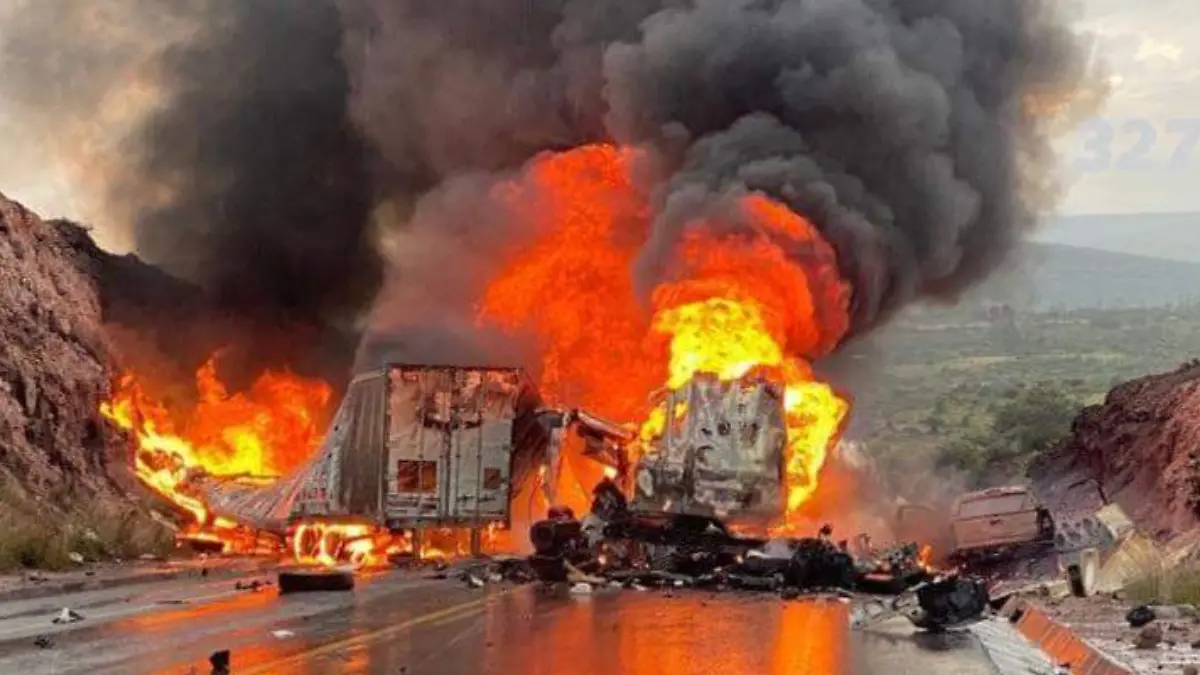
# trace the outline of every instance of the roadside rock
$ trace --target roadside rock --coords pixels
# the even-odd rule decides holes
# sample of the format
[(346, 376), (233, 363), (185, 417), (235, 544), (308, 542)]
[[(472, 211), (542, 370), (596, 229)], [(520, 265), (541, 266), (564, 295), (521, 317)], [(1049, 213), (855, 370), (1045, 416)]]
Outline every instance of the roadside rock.
[(1029, 474), (1040, 496), (1055, 509), (1093, 509), (1106, 503), (1118, 503), (1143, 533), (1159, 537), (1190, 531), (1200, 524), (1200, 423), (1200, 361), (1192, 361), (1169, 373), (1149, 376), (1125, 383), (1110, 391), (1103, 404), (1086, 407), (1073, 422), (1070, 436), (1032, 462)]
[(1141, 605), (1131, 609), (1126, 615), (1126, 619), (1130, 626), (1134, 628), (1139, 628), (1154, 621), (1157, 617), (1156, 612), (1150, 607), (1145, 605)]
[(14, 492), (10, 501), (21, 504), (20, 511), (0, 512), (0, 530), (6, 518), (17, 523), (37, 523), (42, 516), (65, 513), (70, 504), (85, 501), (94, 514), (125, 507), (129, 495), (145, 494), (132, 475), (132, 444), (99, 413), (100, 403), (107, 398), (114, 376), (126, 366), (150, 370), (168, 380), (191, 382), (194, 369), (219, 343), (233, 343), (231, 329), (206, 307), (201, 290), (131, 256), (116, 256), (99, 249), (84, 227), (65, 221), (45, 221), (0, 193), (0, 480)]
[(69, 241), (59, 229), (38, 219), (34, 214), (0, 195), (0, 470), (14, 480), (18, 486), (37, 496), (56, 490), (86, 496), (116, 492), (105, 471), (106, 450), (114, 438), (97, 410), (109, 387), (114, 352), (102, 328), (101, 305), (95, 286), (75, 267)]
[(1163, 629), (1158, 623), (1151, 623), (1141, 629), (1134, 641), (1134, 646), (1138, 649), (1156, 649), (1163, 640)]

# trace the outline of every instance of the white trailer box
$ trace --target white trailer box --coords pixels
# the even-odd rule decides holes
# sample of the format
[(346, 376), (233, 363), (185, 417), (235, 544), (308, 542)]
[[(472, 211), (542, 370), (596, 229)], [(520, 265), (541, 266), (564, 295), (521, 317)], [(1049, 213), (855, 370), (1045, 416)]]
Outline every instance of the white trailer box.
[(512, 487), (543, 463), (550, 434), (538, 420), (539, 397), (521, 369), (415, 365), (390, 365), (354, 378), (317, 453), (300, 468), (269, 486), (241, 484), (237, 481), (197, 478), (196, 486), (217, 513), (257, 528), (282, 531), (292, 522), (308, 518), (351, 518), (372, 522), (396, 530), (428, 526), (476, 527), (508, 522)]

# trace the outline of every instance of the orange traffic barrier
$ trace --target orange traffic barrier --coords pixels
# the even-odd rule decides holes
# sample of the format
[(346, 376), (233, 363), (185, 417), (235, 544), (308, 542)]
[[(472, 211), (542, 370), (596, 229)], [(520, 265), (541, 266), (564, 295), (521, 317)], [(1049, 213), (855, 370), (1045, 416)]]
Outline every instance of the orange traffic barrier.
[(1018, 630), (1058, 664), (1067, 666), (1072, 675), (1135, 675), (1131, 669), (1116, 662), (1087, 643), (1069, 628), (1053, 620), (1045, 611), (1033, 604), (1026, 602), (1018, 609), (1021, 613), (1017, 623)]

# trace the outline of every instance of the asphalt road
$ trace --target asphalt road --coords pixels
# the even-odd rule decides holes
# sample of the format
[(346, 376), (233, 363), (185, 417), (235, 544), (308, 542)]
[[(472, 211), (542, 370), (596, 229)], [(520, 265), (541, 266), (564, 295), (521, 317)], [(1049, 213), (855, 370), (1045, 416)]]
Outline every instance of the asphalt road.
[[(714, 673), (725, 675), (811, 674), (816, 675), (981, 675), (993, 673), (977, 643), (968, 635), (931, 636), (913, 633), (902, 619), (865, 632), (848, 630), (847, 606), (836, 600), (783, 600), (728, 594), (607, 591), (584, 597), (538, 591), (534, 588), (471, 590), (454, 581), (427, 579), (416, 573), (390, 573), (362, 579), (354, 592), (279, 596), (274, 589), (252, 592), (234, 590), (234, 581), (173, 583), (0, 605), (0, 674), (34, 675), (180, 673), (209, 674), (208, 655), (219, 649), (231, 649), (234, 675), (333, 673), (407, 675), (684, 675)], [(64, 602), (86, 616), (82, 622), (57, 627), (50, 621)], [(34, 645), (37, 635), (47, 635), (55, 644), (47, 650)]]

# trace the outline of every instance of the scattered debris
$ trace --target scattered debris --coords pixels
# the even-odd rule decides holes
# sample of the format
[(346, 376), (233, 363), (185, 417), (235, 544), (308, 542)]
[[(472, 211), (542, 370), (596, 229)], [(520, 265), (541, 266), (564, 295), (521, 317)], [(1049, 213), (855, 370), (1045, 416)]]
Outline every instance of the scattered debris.
[(53, 639), (46, 635), (38, 635), (34, 641), (34, 645), (42, 649), (49, 649), (55, 646)]
[(209, 661), (212, 669), (210, 675), (231, 675), (231, 653), (228, 649), (215, 652), (210, 656)]
[(1156, 605), (1148, 607), (1157, 619), (1167, 620), (1197, 617), (1197, 611), (1195, 607), (1189, 604), (1179, 604), (1175, 605)]
[(85, 563), (85, 560), (83, 555), (77, 552), (68, 552), (68, 559), (72, 562), (78, 565), (81, 565)]
[(607, 586), (639, 591), (655, 588), (773, 593), (788, 601), (809, 594), (836, 593), (868, 603), (868, 594), (893, 596), (891, 602), (879, 602), (872, 612), (859, 612), (862, 624), (900, 614), (927, 631), (953, 628), (981, 619), (991, 601), (984, 581), (954, 572), (939, 573), (922, 562), (920, 547), (913, 542), (878, 551), (866, 547), (852, 556), (846, 542), (834, 543), (832, 526), (823, 526), (816, 537), (762, 539), (735, 535), (717, 518), (689, 513), (641, 512), (631, 509), (621, 491), (607, 479), (595, 487), (591, 512), (580, 521), (568, 507), (551, 507), (546, 519), (532, 524), (529, 533), (534, 553), (526, 559), (497, 559), (462, 573), (460, 578), (474, 589), (490, 583), (539, 581), (548, 585), (567, 585), (570, 595), (590, 595)]
[(1146, 605), (1141, 605), (1131, 609), (1126, 615), (1126, 619), (1130, 626), (1134, 628), (1140, 628), (1156, 620), (1157, 616), (1152, 608)]
[(263, 588), (271, 586), (271, 582), (257, 579), (250, 581), (239, 581), (235, 583), (235, 590), (248, 590), (254, 592), (256, 592)]
[(1144, 626), (1138, 634), (1134, 641), (1135, 648), (1140, 649), (1156, 649), (1163, 640), (1163, 629), (1158, 623), (1151, 623)]
[(922, 585), (915, 590), (920, 611), (915, 611), (908, 616), (917, 627), (931, 630), (941, 630), (963, 625), (979, 619), (987, 609), (988, 603), (987, 587), (982, 580), (951, 575), (947, 575)]
[(294, 637), (295, 633), (289, 630), (276, 630), (271, 632), (272, 636), (278, 639), (286, 639)]
[(64, 607), (60, 612), (58, 616), (53, 619), (51, 623), (58, 624), (69, 624), (81, 621), (85, 618), (80, 614), (70, 609)]

